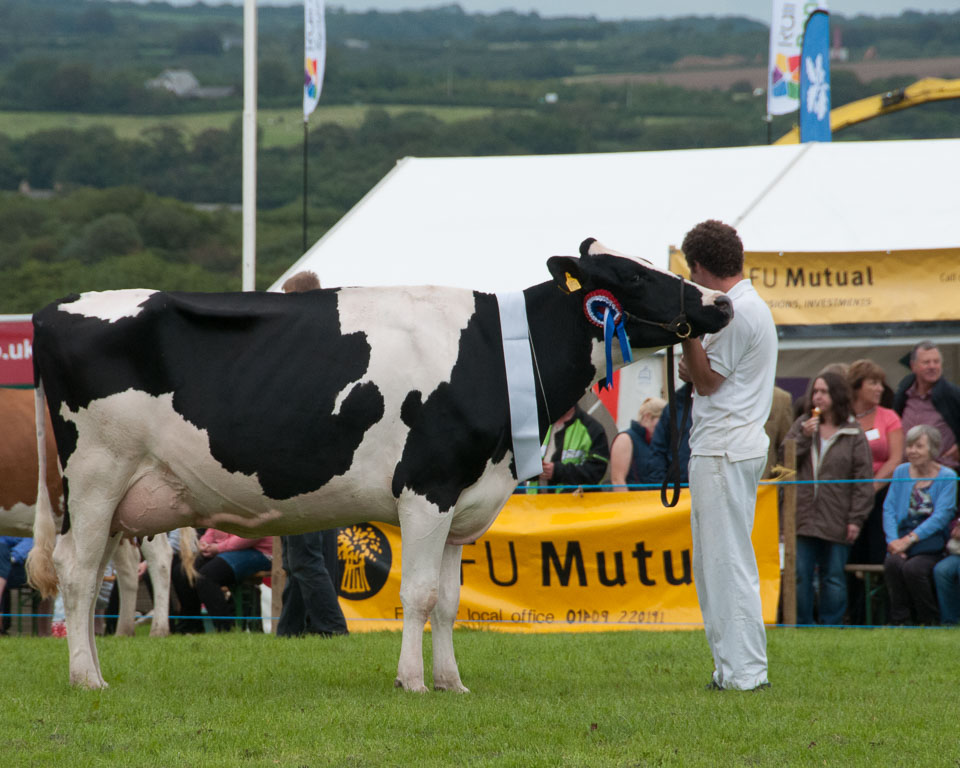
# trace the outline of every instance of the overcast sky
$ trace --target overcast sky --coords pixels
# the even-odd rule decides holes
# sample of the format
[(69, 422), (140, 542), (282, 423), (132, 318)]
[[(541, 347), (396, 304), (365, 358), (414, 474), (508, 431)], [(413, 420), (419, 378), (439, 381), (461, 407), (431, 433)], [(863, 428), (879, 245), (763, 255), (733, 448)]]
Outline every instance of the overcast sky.
[[(458, 4), (467, 11), (491, 13), (506, 9), (512, 9), (522, 12), (536, 11), (542, 16), (572, 15), (579, 16), (593, 15), (606, 19), (668, 17), (683, 15), (734, 15), (745, 16), (769, 22), (772, 5), (771, 0), (458, 0)], [(915, 0), (909, 3), (902, 0), (827, 0), (828, 8), (835, 13), (846, 16), (865, 14), (876, 16), (898, 15), (904, 10), (954, 12), (960, 9), (959, 0)], [(443, 1), (407, 0), (328, 0), (328, 6), (341, 6), (351, 11), (416, 9), (449, 4)], [(280, 0), (284, 4), (294, 4)]]

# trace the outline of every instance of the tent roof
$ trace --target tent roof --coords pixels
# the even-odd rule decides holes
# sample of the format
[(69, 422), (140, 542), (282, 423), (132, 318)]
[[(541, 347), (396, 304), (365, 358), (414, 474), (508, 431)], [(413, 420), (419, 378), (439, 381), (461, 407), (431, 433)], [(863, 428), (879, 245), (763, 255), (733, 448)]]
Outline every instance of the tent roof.
[(287, 277), (305, 268), (317, 272), (324, 286), (437, 284), (491, 291), (519, 289), (549, 279), (544, 263), (551, 254), (576, 255), (580, 240), (593, 236), (611, 248), (667, 266), (669, 245), (679, 245), (686, 231), (704, 218), (718, 218), (737, 227), (747, 251), (867, 251), (958, 247), (956, 175), (960, 159), (960, 139), (942, 140), (832, 143), (653, 152), (464, 158), (405, 158), (272, 286), (276, 290)]

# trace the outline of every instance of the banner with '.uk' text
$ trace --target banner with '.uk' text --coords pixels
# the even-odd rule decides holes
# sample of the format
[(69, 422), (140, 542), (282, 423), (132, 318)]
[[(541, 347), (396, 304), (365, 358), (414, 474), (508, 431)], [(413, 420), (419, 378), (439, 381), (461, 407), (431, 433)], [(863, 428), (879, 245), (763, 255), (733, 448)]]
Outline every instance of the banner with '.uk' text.
[(32, 352), (33, 330), (32, 323), (28, 316), (12, 316), (12, 319), (0, 319), (0, 386), (31, 386), (33, 382), (33, 367)]

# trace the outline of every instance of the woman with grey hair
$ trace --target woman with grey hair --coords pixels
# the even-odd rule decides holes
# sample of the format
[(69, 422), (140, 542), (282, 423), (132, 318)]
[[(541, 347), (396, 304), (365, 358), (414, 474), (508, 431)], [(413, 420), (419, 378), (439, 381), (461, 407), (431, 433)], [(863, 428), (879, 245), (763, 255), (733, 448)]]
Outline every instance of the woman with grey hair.
[(884, 573), (890, 604), (890, 624), (916, 623), (930, 625), (939, 623), (938, 606), (932, 575), (936, 563), (941, 559), (946, 542), (946, 531), (956, 512), (957, 501), (956, 472), (937, 463), (941, 441), (939, 430), (925, 424), (918, 424), (907, 432), (905, 454), (908, 462), (900, 465), (894, 472), (890, 489), (885, 501), (883, 519), (887, 550), (884, 566)]

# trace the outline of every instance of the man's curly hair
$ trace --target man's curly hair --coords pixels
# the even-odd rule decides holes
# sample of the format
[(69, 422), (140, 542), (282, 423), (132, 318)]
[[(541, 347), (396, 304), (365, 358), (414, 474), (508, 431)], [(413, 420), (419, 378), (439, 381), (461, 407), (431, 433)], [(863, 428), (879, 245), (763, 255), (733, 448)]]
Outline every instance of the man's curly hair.
[(689, 267), (696, 263), (715, 276), (721, 278), (742, 275), (744, 258), (742, 241), (734, 228), (717, 220), (712, 219), (699, 223), (687, 233), (682, 244), (682, 249)]

